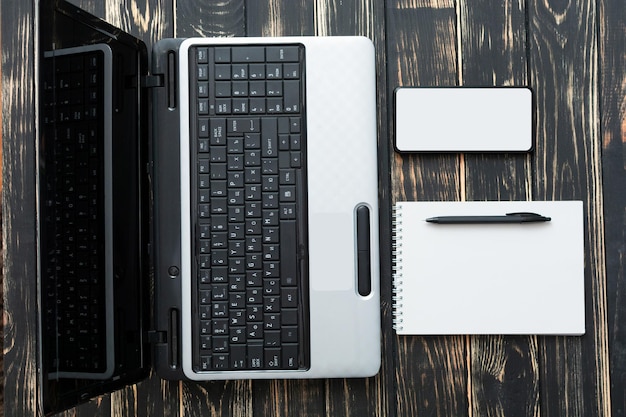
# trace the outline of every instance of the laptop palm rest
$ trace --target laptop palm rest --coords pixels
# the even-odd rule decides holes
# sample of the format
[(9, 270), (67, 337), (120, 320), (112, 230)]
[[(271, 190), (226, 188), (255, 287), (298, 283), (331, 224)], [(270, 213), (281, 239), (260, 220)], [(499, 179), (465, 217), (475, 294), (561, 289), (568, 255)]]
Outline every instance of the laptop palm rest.
[(310, 250), (310, 261), (309, 265), (311, 278), (310, 283), (312, 289), (318, 291), (350, 291), (356, 286), (356, 276), (357, 260), (355, 256), (358, 252), (355, 242), (356, 223), (353, 213), (339, 212), (310, 214), (309, 238), (311, 243)]

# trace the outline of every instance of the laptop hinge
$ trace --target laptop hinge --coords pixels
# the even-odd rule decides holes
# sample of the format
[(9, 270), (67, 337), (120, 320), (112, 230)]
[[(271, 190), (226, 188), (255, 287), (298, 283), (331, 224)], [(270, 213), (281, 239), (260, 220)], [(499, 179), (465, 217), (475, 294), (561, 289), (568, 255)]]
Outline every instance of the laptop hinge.
[(151, 330), (147, 332), (147, 334), (149, 343), (153, 344), (157, 344), (166, 343), (167, 339), (167, 333), (164, 331)]
[(141, 78), (141, 86), (144, 87), (150, 88), (155, 87), (162, 87), (164, 86), (163, 77), (162, 75), (146, 75), (142, 77)]

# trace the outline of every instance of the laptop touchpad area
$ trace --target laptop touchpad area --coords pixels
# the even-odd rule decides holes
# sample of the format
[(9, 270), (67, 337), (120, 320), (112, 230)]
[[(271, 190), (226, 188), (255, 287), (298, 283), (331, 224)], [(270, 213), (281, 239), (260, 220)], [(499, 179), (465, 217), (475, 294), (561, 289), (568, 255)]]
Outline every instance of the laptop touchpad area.
[(310, 256), (309, 272), (311, 277), (310, 284), (312, 289), (320, 291), (339, 291), (350, 290), (355, 285), (355, 244), (354, 240), (355, 232), (352, 213), (339, 212), (337, 213), (315, 213), (310, 216), (309, 230)]

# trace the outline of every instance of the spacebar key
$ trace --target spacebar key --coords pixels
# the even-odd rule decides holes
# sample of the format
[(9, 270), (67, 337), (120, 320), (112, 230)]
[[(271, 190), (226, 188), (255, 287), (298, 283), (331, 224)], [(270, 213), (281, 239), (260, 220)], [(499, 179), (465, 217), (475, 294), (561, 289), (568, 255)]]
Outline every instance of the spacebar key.
[(297, 285), (297, 270), (298, 266), (297, 251), (297, 229), (295, 220), (280, 221), (280, 266), (281, 286), (293, 286)]

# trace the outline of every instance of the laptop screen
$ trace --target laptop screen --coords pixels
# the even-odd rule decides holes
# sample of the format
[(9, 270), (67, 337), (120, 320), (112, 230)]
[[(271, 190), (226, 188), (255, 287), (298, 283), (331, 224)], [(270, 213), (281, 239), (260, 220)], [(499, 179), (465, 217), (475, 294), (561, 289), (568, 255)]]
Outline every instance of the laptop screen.
[(145, 377), (148, 362), (144, 332), (149, 317), (148, 276), (146, 249), (148, 222), (146, 185), (141, 168), (145, 167), (146, 145), (145, 99), (139, 83), (147, 65), (145, 46), (137, 40), (66, 2), (55, 0), (41, 0), (40, 9), (38, 177), (40, 335), (39, 340), (43, 409), (48, 414), (73, 406), (77, 403)]

